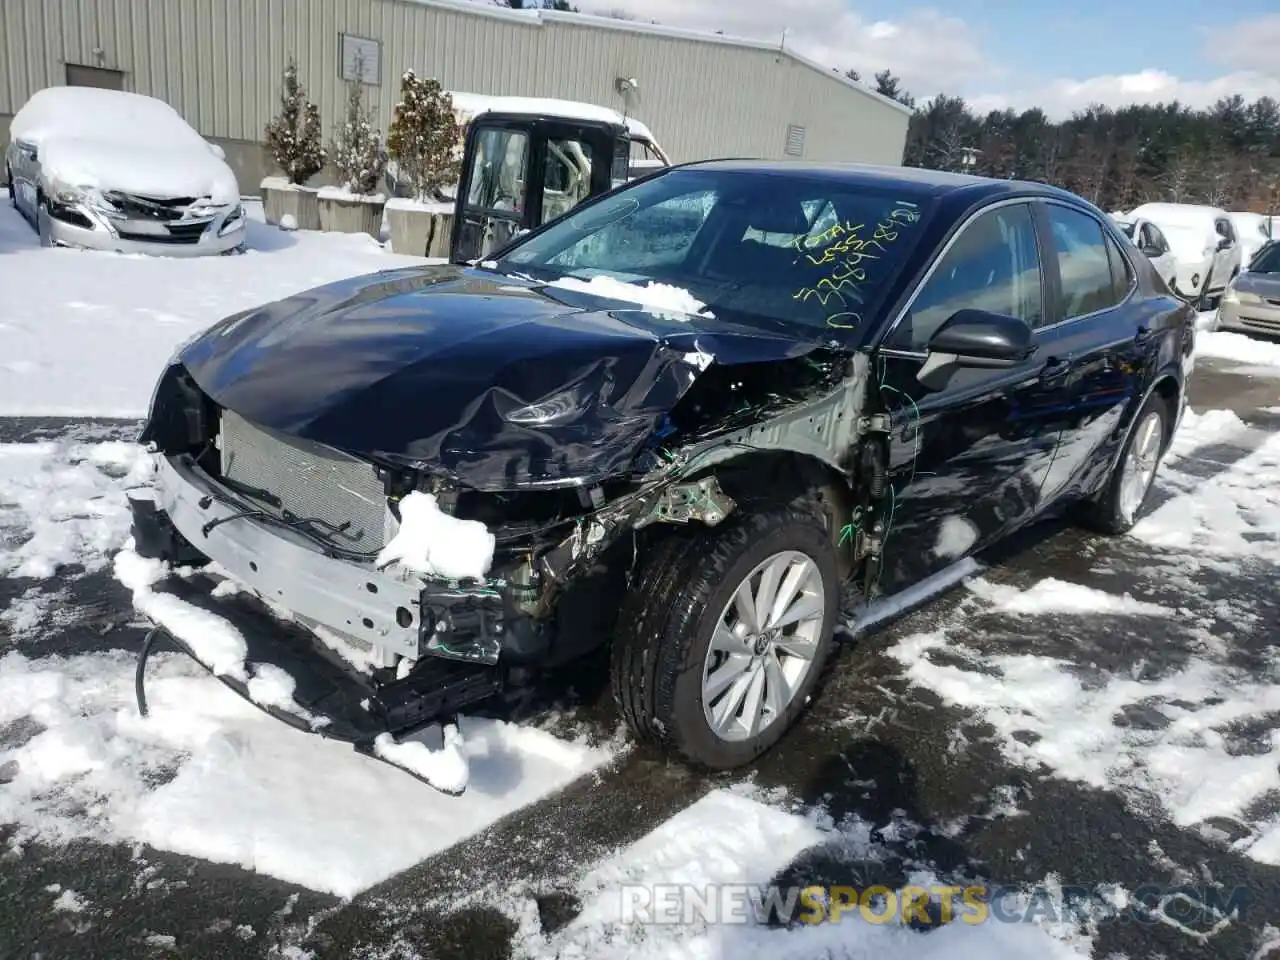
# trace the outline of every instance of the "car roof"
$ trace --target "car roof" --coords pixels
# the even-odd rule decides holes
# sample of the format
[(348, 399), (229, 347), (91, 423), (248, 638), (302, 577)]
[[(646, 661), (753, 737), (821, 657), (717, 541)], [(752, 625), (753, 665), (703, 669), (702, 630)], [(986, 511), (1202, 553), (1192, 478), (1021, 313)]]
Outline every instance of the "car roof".
[(715, 159), (684, 164), (679, 168), (748, 172), (833, 180), (855, 187), (900, 191), (919, 197), (935, 197), (962, 193), (972, 201), (1009, 195), (1035, 195), (1084, 202), (1073, 194), (1047, 184), (1031, 181), (1003, 180), (915, 167), (847, 162), (798, 161), (776, 161), (741, 159)]

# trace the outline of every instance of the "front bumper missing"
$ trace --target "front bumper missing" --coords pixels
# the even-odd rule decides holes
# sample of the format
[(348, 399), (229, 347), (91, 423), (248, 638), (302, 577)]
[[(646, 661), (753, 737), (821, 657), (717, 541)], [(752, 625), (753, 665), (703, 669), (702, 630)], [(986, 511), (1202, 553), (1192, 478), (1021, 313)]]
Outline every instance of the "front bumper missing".
[[(246, 641), (246, 680), (217, 671), (163, 624), (153, 623), (140, 651), (135, 676), (135, 692), (141, 714), (148, 713), (145, 685), (146, 664), (157, 644), (164, 642), (185, 653), (243, 698), (296, 729), (350, 744), (360, 753), (386, 762), (443, 792), (456, 795), (463, 791), (422, 776), (416, 769), (390, 758), (401, 754), (384, 749), (389, 741), (397, 744), (412, 734), (434, 726), (456, 725), (459, 712), (502, 692), (501, 672), (493, 666), (427, 656), (418, 660), (407, 676), (384, 679), (355, 669), (337, 654), (320, 645), (305, 630), (275, 621), (257, 602), (230, 598), (218, 602), (215, 613), (232, 624)], [(132, 499), (134, 549), (142, 556), (176, 565), (201, 564), (209, 559), (193, 548), (156, 501)], [(281, 706), (255, 697), (249, 685), (264, 664), (281, 670), (293, 680), (292, 704)], [(196, 607), (210, 607), (209, 584), (198, 577), (171, 577), (156, 587)]]

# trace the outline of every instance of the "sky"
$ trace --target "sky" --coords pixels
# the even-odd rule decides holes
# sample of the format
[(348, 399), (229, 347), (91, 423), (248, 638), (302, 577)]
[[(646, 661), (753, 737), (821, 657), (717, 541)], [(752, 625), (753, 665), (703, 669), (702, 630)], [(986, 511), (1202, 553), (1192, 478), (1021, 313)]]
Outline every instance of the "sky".
[(1045, 0), (948, 0), (945, 7), (899, 0), (575, 0), (583, 13), (619, 11), (668, 26), (702, 29), (756, 39), (779, 40), (785, 30), (791, 49), (825, 65), (856, 68), (866, 77), (886, 67), (903, 78), (905, 88), (920, 100), (941, 92), (964, 96), (977, 109), (1040, 106), (1057, 120), (1094, 102), (1117, 106), (1135, 102), (1179, 101), (1202, 108), (1224, 95), (1240, 93), (1249, 101), (1266, 94), (1280, 99), (1280, 2), (1274, 0), (1163, 0), (1159, 3), (1078, 0), (1063, 5)]

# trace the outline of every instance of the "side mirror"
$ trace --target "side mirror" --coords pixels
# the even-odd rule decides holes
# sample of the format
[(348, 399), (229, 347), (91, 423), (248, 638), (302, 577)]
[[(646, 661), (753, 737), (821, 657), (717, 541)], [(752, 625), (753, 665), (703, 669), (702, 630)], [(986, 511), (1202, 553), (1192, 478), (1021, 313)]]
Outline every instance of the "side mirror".
[(1147, 257), (1151, 259), (1159, 258), (1165, 252), (1160, 248), (1156, 246), (1148, 244), (1141, 247), (1141, 252)]
[(1027, 322), (1019, 318), (977, 309), (961, 309), (946, 320), (933, 335), (928, 344), (928, 358), (918, 377), (922, 380), (934, 371), (949, 366), (980, 368), (1001, 368), (1012, 367), (1028, 359), (1036, 350), (1032, 328)]
[(1223, 251), (1229, 248), (1232, 242), (1226, 237), (1221, 237), (1218, 241), (1216, 249), (1218, 251)]

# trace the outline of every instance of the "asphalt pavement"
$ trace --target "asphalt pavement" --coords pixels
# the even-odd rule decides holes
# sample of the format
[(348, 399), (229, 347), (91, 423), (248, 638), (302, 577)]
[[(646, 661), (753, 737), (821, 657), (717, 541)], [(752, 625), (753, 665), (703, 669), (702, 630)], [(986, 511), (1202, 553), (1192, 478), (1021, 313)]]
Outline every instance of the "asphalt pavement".
[[(1212, 936), (1197, 935), (1196, 924), (1107, 924), (1097, 934), (1095, 956), (1191, 958), (1253, 957), (1269, 919), (1280, 918), (1280, 873), (1150, 812), (1135, 812), (1119, 795), (1009, 764), (988, 726), (906, 681), (899, 663), (883, 653), (903, 637), (949, 623), (975, 650), (1033, 649), (1092, 670), (1158, 669), (1187, 649), (1177, 624), (1167, 623), (1167, 633), (1117, 645), (1107, 619), (1076, 618), (1068, 629), (1044, 619), (1037, 633), (993, 614), (970, 628), (950, 621), (962, 591), (953, 591), (843, 648), (818, 701), (792, 733), (759, 764), (755, 779), (838, 814), (855, 813), (876, 826), (898, 821), (915, 825), (887, 843), (892, 856), (861, 861), (847, 850), (817, 851), (788, 869), (805, 882), (902, 882), (914, 867), (926, 864), (940, 875), (1035, 885), (1054, 874), (1065, 884), (1177, 885), (1188, 871), (1226, 889), (1241, 886), (1249, 892), (1246, 914)], [(517, 886), (534, 892), (544, 930), (553, 930), (576, 915), (574, 884), (578, 870), (654, 829), (716, 785), (742, 778), (703, 778), (638, 747), (617, 764), (499, 822), (484, 833), (346, 902), (243, 870), (140, 847), (81, 842), (55, 847), (28, 844), (20, 856), (0, 856), (0, 958), (209, 958), (320, 957), (506, 958), (514, 924), (473, 892)], [(1273, 646), (1280, 621), (1280, 587), (1272, 571), (1253, 571), (1201, 582), (1195, 597), (1179, 596), (1175, 580), (1161, 578), (1166, 556), (1133, 539), (1105, 540), (1053, 521), (984, 558), (987, 579), (1026, 587), (1046, 576), (1208, 609), (1221, 597), (1248, 597), (1264, 625), (1240, 643), (1242, 663)], [(39, 654), (137, 648), (140, 639), (125, 592), (106, 573), (75, 580), (70, 601), (85, 610), (72, 627), (51, 626), (38, 642)], [(1232, 365), (1202, 361), (1192, 382), (1193, 407), (1231, 410), (1256, 427), (1280, 431), (1280, 379), (1240, 373)], [(577, 718), (607, 734), (618, 724), (601, 674), (585, 664), (571, 682)], [(0, 420), (0, 442), (79, 432), (85, 436), (130, 436), (131, 424)], [(1212, 476), (1249, 452), (1223, 444), (1194, 460), (1196, 475)], [(91, 906), (78, 914), (54, 910), (55, 884), (78, 891)], [(0, 608), (32, 583), (0, 580)], [(22, 740), (34, 731), (20, 723), (0, 730), (0, 743)], [(0, 848), (11, 829), (0, 824)]]

